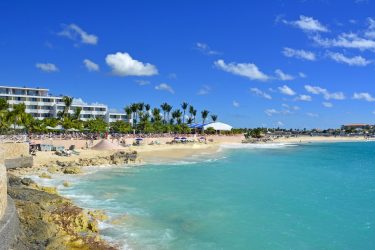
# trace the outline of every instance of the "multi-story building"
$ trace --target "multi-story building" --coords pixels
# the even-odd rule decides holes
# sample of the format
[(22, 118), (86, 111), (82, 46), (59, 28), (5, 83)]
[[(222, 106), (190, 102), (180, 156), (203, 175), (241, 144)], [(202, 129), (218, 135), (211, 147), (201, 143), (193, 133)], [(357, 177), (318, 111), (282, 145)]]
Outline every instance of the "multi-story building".
[[(53, 96), (49, 94), (49, 89), (39, 88), (16, 87), (4, 86), (0, 86), (0, 98), (3, 98), (7, 100), (11, 110), (14, 105), (22, 103), (26, 104), (26, 113), (29, 113), (37, 119), (42, 119), (50, 117), (57, 118), (59, 112), (63, 111), (65, 106), (62, 96)], [(97, 103), (89, 104), (85, 103), (82, 99), (74, 99), (70, 109), (69, 113), (73, 114), (78, 107), (82, 108), (81, 112), (80, 119), (85, 121), (86, 120), (98, 118), (102, 118), (109, 122), (113, 122), (117, 120), (127, 120), (126, 114), (117, 112), (115, 113), (110, 112), (106, 105)]]

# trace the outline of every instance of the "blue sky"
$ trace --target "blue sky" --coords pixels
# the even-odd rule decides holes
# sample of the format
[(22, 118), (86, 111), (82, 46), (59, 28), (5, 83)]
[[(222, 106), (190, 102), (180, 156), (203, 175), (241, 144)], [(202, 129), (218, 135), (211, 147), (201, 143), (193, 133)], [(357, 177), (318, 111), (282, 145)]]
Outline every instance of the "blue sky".
[(344, 123), (360, 122), (373, 123), (375, 116), (375, 13), (375, 4), (373, 0), (317, 1), (308, 0), (292, 1), (126, 1), (5, 1), (0, 1), (0, 85), (32, 86), (49, 88), (53, 94), (64, 94), (82, 98), (86, 101), (104, 103), (119, 110), (131, 102), (144, 101), (154, 106), (166, 101), (176, 107), (183, 101), (187, 101), (200, 110), (205, 108), (218, 115), (220, 120), (238, 127), (251, 127), (260, 126), (294, 128), (318, 128), (337, 127)]

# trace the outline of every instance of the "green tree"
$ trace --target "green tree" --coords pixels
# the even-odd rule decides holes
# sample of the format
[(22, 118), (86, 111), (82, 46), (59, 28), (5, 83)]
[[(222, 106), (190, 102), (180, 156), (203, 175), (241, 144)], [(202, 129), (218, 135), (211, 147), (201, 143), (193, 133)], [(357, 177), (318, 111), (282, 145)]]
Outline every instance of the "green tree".
[(17, 125), (22, 125), (22, 118), (25, 114), (26, 106), (24, 103), (20, 103), (20, 104), (13, 105), (13, 107), (12, 111), (8, 112), (8, 118), (13, 124), (13, 129), (15, 130)]
[(173, 120), (176, 120), (177, 122), (177, 124), (181, 124), (181, 120), (182, 112), (178, 109), (172, 112), (172, 116)]
[[(210, 111), (205, 110), (201, 111), (201, 113), (203, 124), (204, 125), (209, 114), (209, 112)], [(204, 128), (202, 125), (202, 132), (204, 132)]]
[(62, 117), (69, 116), (69, 112), (71, 107), (73, 103), (73, 98), (68, 96), (64, 96), (62, 99), (64, 103), (64, 105), (65, 105), (62, 113)]
[(80, 116), (82, 111), (82, 107), (76, 107), (76, 109), (74, 111), (73, 119), (76, 120), (80, 120)]
[(88, 129), (88, 131), (98, 133), (106, 132), (107, 130), (108, 124), (103, 120), (105, 119), (99, 118), (94, 118), (96, 119), (91, 119), (85, 122), (85, 128)]
[(216, 115), (211, 115), (211, 118), (213, 122), (216, 122), (218, 118), (218, 116)]
[(203, 123), (204, 125), (209, 114), (209, 111), (205, 110), (204, 110), (202, 112), (201, 110), (201, 114)]
[(181, 105), (182, 111), (183, 109), (183, 115), (182, 122), (185, 123), (185, 117), (186, 111), (188, 107), (189, 104), (187, 102), (183, 102)]
[(208, 127), (204, 132), (207, 134), (212, 135), (216, 133), (215, 129), (212, 127)]
[(137, 123), (137, 118), (136, 114), (137, 114), (139, 108), (138, 104), (134, 103), (130, 105), (130, 109), (131, 109), (133, 116), (132, 114), (133, 122), (133, 127), (135, 127)]
[(127, 116), (129, 124), (130, 123), (131, 123), (132, 110), (130, 106), (126, 106), (124, 109), (125, 112)]
[(130, 123), (120, 120), (113, 122), (110, 125), (111, 128), (113, 132), (118, 133), (131, 133), (132, 129)]

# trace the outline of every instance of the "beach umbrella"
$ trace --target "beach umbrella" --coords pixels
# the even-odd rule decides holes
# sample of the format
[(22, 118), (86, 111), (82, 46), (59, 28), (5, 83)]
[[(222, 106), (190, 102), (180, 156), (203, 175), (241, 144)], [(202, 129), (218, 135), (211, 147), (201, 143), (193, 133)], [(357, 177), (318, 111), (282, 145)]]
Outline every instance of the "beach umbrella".
[(79, 130), (74, 128), (71, 128), (66, 130), (69, 132), (79, 132)]
[(49, 130), (63, 130), (63, 127), (60, 125), (59, 125), (55, 127), (47, 126), (46, 129)]
[(144, 139), (141, 138), (137, 138), (134, 140), (140, 141)]

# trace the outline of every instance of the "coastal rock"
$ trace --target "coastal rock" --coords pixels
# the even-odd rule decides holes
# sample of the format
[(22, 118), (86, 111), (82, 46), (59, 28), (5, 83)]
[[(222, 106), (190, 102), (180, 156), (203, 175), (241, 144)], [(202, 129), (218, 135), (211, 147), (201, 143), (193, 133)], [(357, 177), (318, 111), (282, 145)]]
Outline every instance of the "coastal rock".
[(23, 178), (21, 181), (22, 184), (28, 186), (33, 185), (31, 184), (36, 184), (32, 179), (28, 178)]
[(115, 153), (110, 156), (110, 163), (113, 164), (117, 165), (122, 164), (126, 164), (130, 162), (135, 162), (137, 158), (137, 153), (136, 151), (130, 152), (132, 153), (121, 151)]
[(92, 210), (94, 211), (89, 211), (88, 213), (92, 218), (100, 221), (104, 221), (109, 219), (109, 218), (105, 213), (104, 211), (98, 210)]
[(68, 166), (70, 167), (65, 167), (63, 172), (65, 173), (63, 174), (77, 174), (81, 173), (81, 169), (78, 167)]
[(59, 172), (61, 170), (55, 165), (53, 165), (47, 168), (47, 172), (51, 173), (52, 174)]
[(53, 178), (52, 177), (46, 173), (44, 172), (38, 176), (41, 178), (49, 179)]
[(69, 187), (70, 185), (70, 183), (66, 181), (64, 181), (63, 184), (64, 187)]
[(104, 242), (97, 234), (98, 230), (98, 223), (93, 217), (89, 215), (82, 209), (74, 205), (67, 199), (54, 194), (43, 191), (46, 187), (40, 187), (41, 190), (37, 190), (23, 184), (21, 179), (15, 176), (10, 176), (10, 180), (8, 193), (15, 201), (22, 229), (24, 233), (21, 240), (27, 247), (27, 249), (42, 249), (53, 250), (57, 249), (61, 250), (70, 249), (93, 249), (114, 250), (117, 248)]
[(46, 192), (50, 194), (57, 194), (57, 190), (56, 187), (40, 187), (39, 189), (42, 191)]

